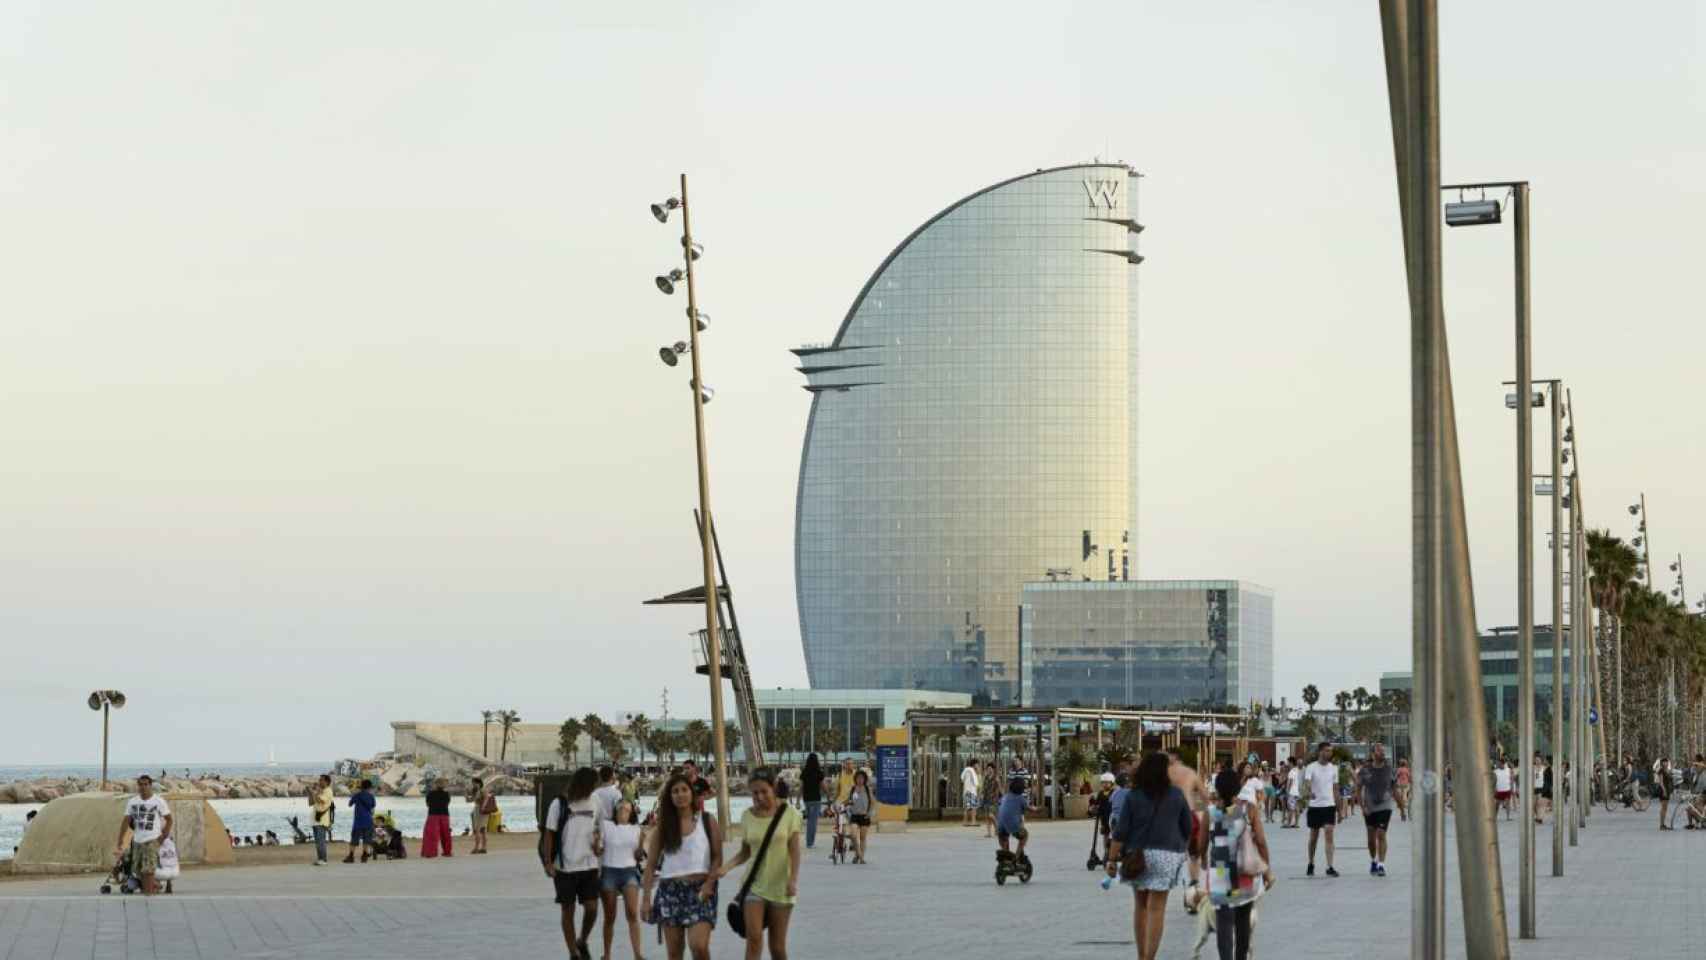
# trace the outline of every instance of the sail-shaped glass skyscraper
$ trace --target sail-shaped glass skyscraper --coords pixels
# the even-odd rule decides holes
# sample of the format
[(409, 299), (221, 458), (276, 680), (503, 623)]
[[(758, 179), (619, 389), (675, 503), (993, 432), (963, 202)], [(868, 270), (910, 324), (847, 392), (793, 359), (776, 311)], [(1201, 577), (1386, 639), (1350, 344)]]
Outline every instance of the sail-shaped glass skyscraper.
[(1137, 263), (1136, 172), (1121, 164), (1091, 163), (1037, 171), (986, 188), (951, 205), (907, 236), (869, 278), (829, 343), (795, 349), (813, 399), (802, 455), (796, 506), (796, 592), (806, 661), (812, 687), (949, 689), (1012, 704), (1019, 691), (1019, 608), (1022, 583), (1052, 578), (1119, 580), (1135, 578), (1136, 320)]

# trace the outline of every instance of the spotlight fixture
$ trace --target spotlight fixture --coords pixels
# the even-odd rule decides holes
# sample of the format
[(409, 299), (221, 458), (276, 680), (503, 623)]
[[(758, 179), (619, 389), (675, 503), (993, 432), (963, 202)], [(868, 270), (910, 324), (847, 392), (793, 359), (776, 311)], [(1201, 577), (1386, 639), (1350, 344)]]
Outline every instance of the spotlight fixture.
[(665, 202), (650, 204), (650, 210), (655, 219), (661, 223), (667, 223), (670, 212), (680, 207), (680, 199), (671, 196)]
[(1640, 510), (1639, 504), (1633, 504), (1628, 507), (1628, 512), (1633, 516), (1639, 514)]
[(1636, 548), (1640, 548), (1643, 542), (1643, 538), (1639, 536), (1635, 536), (1632, 541), (1632, 546)]
[(689, 345), (683, 341), (678, 341), (671, 345), (660, 348), (658, 352), (661, 359), (667, 366), (673, 367), (678, 364), (680, 356), (689, 352)]
[(1448, 203), (1444, 205), (1445, 224), (1452, 227), (1494, 224), (1501, 223), (1502, 211), (1499, 200), (1475, 200)]
[(1669, 569), (1673, 572), (1677, 572), (1679, 568), (1678, 563), (1673, 562), (1669, 565)]
[(703, 332), (708, 329), (709, 321), (709, 314), (703, 311), (697, 311), (691, 306), (684, 310), (688, 318), (696, 321), (698, 332)]
[[(1531, 406), (1537, 408), (1544, 406), (1544, 393), (1536, 391), (1531, 394)], [(1505, 404), (1508, 409), (1517, 409), (1517, 394), (1513, 392), (1505, 394)]]
[(675, 284), (681, 282), (685, 276), (684, 272), (680, 269), (672, 269), (667, 274), (656, 277), (655, 282), (659, 290), (667, 295), (673, 294), (675, 290)]
[[(708, 405), (714, 397), (715, 392), (713, 388), (707, 385), (701, 387), (701, 402)], [(690, 380), (690, 389), (692, 385)]]
[(700, 260), (704, 252), (704, 245), (694, 241), (690, 246), (686, 237), (682, 237), (682, 244), (683, 248), (688, 251), (689, 258), (694, 261)]

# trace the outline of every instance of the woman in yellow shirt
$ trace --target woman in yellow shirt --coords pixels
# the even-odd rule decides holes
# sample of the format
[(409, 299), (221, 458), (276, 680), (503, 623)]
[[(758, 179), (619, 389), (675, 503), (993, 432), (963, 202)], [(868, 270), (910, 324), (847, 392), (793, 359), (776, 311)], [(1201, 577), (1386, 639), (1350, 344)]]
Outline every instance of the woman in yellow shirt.
[(749, 776), (750, 807), (744, 815), (738, 828), (742, 841), (740, 853), (723, 867), (721, 875), (726, 876), (737, 867), (756, 856), (775, 819), (779, 817), (762, 858), (748, 867), (749, 889), (741, 906), (745, 918), (747, 960), (759, 960), (763, 953), (766, 927), (769, 932), (769, 953), (772, 960), (785, 960), (787, 953), (787, 932), (792, 910), (797, 898), (798, 879), (803, 856), (803, 820), (798, 812), (777, 798), (775, 776), (769, 768), (757, 768)]

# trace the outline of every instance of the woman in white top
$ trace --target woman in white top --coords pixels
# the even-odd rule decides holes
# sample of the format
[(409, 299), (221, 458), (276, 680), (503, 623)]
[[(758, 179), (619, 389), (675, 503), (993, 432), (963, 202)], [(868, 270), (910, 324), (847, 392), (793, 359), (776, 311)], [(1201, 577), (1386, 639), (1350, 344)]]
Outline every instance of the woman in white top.
[(623, 901), (633, 954), (637, 958), (642, 956), (638, 903), (640, 871), (637, 858), (641, 835), (634, 804), (626, 800), (616, 803), (612, 819), (601, 821), (600, 828), (603, 844), (601, 859), (601, 894), (603, 906), (603, 958), (607, 960), (611, 957), (617, 904), (619, 897)]
[[(656, 826), (647, 839), (642, 914), (653, 918), (662, 927), (669, 960), (682, 960), (685, 948), (691, 949), (694, 960), (709, 960), (709, 939), (717, 917), (717, 878), (722, 866), (722, 841), (717, 820), (708, 813), (695, 813), (693, 789), (685, 775), (671, 775), (664, 790), (668, 808), (659, 812)], [(655, 900), (653, 893), (654, 877), (658, 880)]]

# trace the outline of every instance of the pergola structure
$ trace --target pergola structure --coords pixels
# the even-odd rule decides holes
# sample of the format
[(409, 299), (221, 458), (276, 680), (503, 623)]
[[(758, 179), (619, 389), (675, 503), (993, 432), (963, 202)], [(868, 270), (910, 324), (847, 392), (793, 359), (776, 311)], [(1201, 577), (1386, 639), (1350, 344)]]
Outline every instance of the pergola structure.
[[(1026, 772), (1033, 803), (1051, 817), (1057, 812), (1042, 803), (1043, 771), (1052, 769), (1055, 751), (1064, 737), (1088, 740), (1087, 734), (1094, 732), (1093, 750), (1098, 750), (1117, 737), (1123, 723), (1135, 723), (1140, 732), (1133, 750), (1196, 747), (1198, 772), (1207, 776), (1217, 758), (1240, 759), (1252, 752), (1271, 762), (1277, 760), (1277, 744), (1299, 745), (1297, 738), (1249, 736), (1245, 732), (1252, 719), (1250, 715), (1207, 711), (1069, 707), (930, 707), (907, 710), (905, 725), (910, 766), (909, 805), (915, 816), (961, 809), (958, 771), (967, 758), (992, 759), (1000, 770), (1004, 739), (1009, 743), (1022, 736), (1026, 742), (1015, 758)], [(961, 739), (992, 743), (992, 750), (961, 750)], [(949, 782), (945, 797), (938, 786), (944, 775)]]

